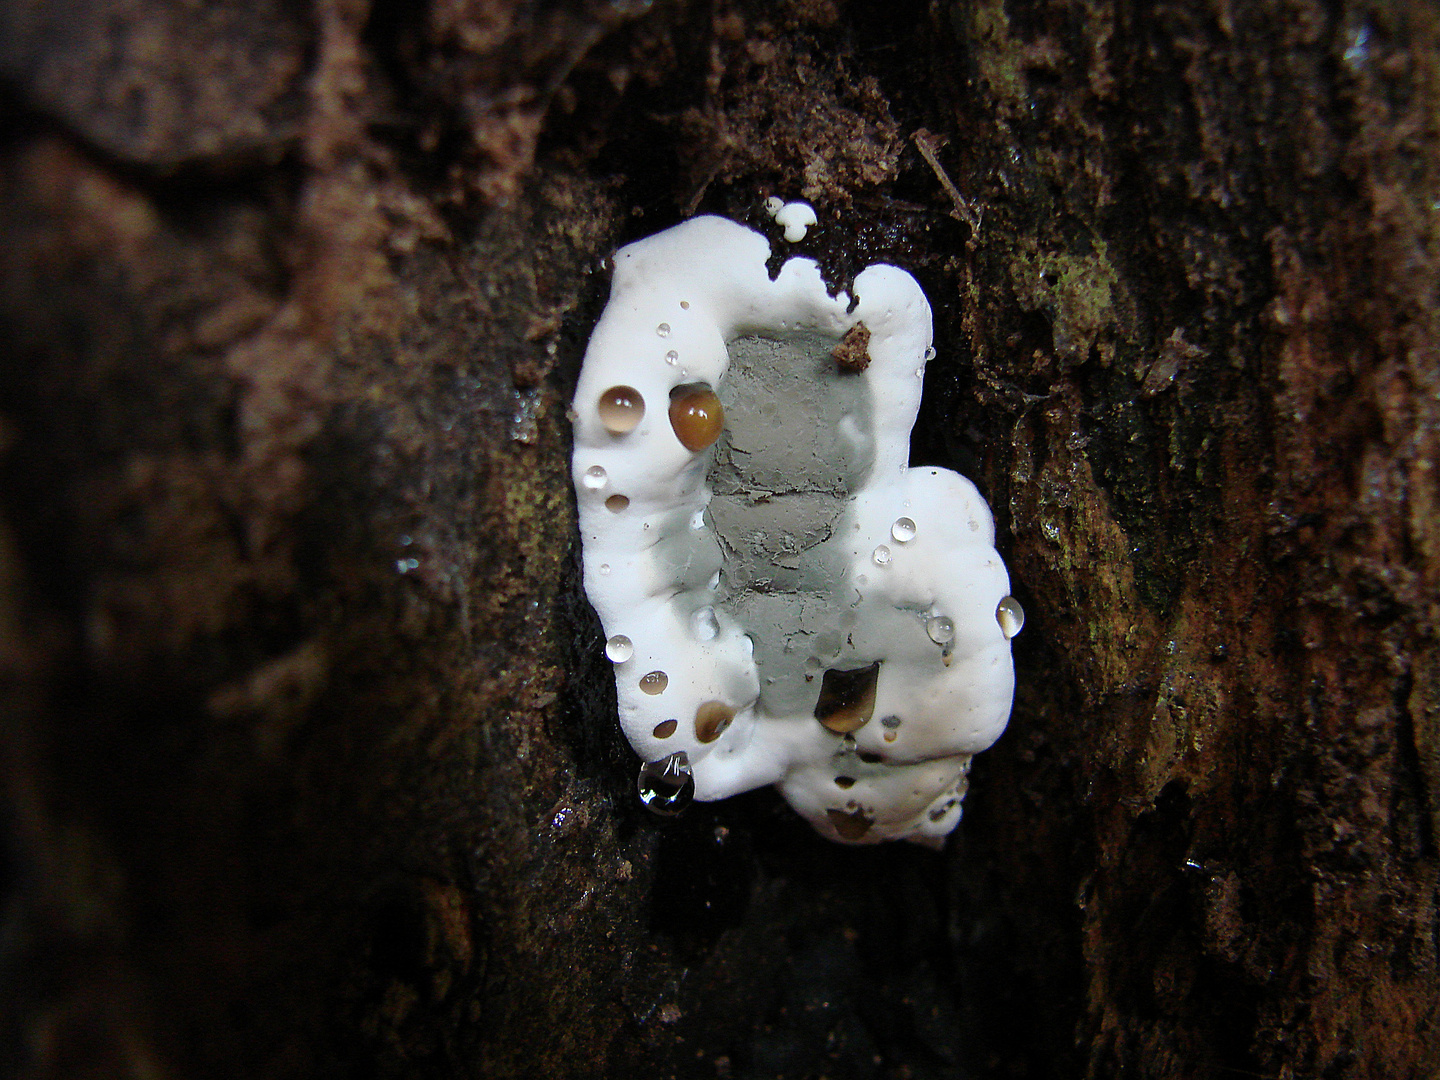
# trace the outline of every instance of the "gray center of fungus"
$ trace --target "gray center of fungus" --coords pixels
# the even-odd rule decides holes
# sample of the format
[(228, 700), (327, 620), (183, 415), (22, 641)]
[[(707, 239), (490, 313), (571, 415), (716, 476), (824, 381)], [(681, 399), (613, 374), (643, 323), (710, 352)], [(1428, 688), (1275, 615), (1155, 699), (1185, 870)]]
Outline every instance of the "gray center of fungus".
[(833, 338), (808, 333), (782, 339), (747, 337), (729, 343), (729, 367), (716, 390), (725, 409), (726, 430), (717, 445), (707, 480), (713, 494), (708, 513), (725, 554), (725, 573), (718, 599), (751, 634), (761, 684), (760, 708), (775, 716), (811, 710), (819, 693), (818, 671), (830, 665), (843, 649), (842, 615), (835, 598), (845, 593), (834, 586), (847, 572), (839, 545), (826, 544), (838, 531), (850, 495), (864, 483), (873, 465), (872, 406), (867, 381), (836, 366)]

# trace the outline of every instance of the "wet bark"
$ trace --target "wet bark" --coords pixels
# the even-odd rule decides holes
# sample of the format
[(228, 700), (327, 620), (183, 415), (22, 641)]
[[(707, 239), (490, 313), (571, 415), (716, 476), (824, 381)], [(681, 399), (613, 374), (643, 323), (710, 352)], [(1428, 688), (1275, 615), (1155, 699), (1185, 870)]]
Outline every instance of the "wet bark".
[[(1262, 0), (1158, 3), (9, 0), (0, 8), (0, 1061), (26, 1078), (159, 1073), (175, 1077), (1430, 1077), (1440, 1073), (1440, 16), (1423, 4)], [(1028, 623), (1016, 643), (1019, 691), (1010, 730), (976, 765), (965, 821), (944, 852), (826, 845), (766, 792), (694, 809), (673, 825), (644, 817), (614, 720), (614, 691), (579, 584), (565, 414), (609, 250), (700, 211), (769, 229), (775, 244), (819, 259), (837, 285), (874, 260), (910, 269), (936, 310), (914, 461), (971, 475), (990, 501)], [(788, 248), (760, 209), (766, 196), (806, 197), (821, 220)]]

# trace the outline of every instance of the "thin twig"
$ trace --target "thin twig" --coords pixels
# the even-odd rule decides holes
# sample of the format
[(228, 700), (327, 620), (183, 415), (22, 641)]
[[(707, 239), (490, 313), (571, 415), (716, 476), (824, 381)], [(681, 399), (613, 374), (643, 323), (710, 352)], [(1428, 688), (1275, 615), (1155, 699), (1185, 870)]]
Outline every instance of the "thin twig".
[(973, 233), (978, 235), (984, 210), (964, 197), (951, 180), (938, 159), (937, 151), (943, 145), (943, 141), (938, 139), (926, 129), (922, 128), (914, 132), (913, 139), (921, 155), (931, 167), (942, 186), (954, 204), (953, 216), (969, 225)]

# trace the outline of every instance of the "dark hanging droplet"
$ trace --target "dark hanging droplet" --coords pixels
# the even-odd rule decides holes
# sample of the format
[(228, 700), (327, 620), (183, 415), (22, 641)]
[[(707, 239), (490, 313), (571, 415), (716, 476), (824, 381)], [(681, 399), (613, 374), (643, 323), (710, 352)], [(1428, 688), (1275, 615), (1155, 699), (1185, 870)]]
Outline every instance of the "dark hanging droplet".
[(679, 750), (660, 759), (643, 763), (638, 776), (638, 791), (641, 802), (651, 812), (668, 817), (678, 815), (692, 802), (694, 794), (694, 781), (687, 753)]
[(856, 783), (855, 778), (842, 775), (835, 778), (835, 782), (837, 786), (843, 789), (847, 789), (851, 787)]
[(814, 712), (815, 718), (827, 729), (838, 734), (846, 734), (858, 730), (870, 720), (874, 709), (880, 661), (876, 661), (868, 667), (846, 671), (831, 669), (826, 671)]
[(865, 813), (861, 807), (849, 812), (835, 809), (827, 809), (826, 813), (833, 827), (842, 839), (852, 841), (859, 840), (866, 835), (874, 823), (874, 819)]

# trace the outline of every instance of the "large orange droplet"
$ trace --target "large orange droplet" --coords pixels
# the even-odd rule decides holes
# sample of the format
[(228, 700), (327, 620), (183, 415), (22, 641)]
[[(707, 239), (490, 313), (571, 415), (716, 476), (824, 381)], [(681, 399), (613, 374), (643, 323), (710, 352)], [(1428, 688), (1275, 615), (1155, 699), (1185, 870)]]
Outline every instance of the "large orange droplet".
[(698, 452), (712, 445), (719, 436), (724, 426), (724, 410), (717, 396), (712, 389), (702, 384), (694, 384), (675, 388), (671, 394), (669, 416), (672, 427), (678, 439), (687, 450)]

